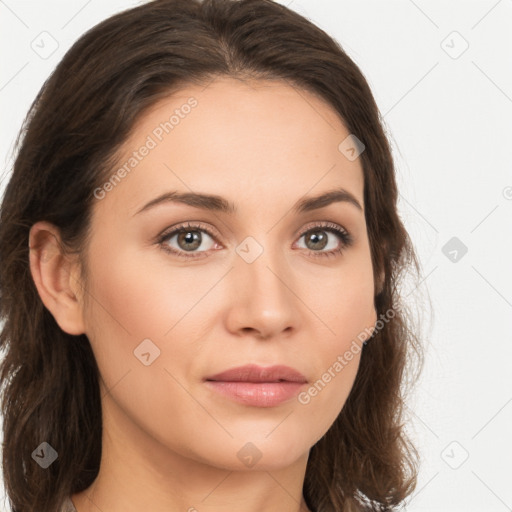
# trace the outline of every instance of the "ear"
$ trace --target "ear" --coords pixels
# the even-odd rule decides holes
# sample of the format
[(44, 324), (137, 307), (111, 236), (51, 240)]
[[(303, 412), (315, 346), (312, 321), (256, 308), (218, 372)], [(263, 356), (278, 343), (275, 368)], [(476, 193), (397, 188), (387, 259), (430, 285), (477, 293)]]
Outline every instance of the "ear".
[(71, 256), (65, 253), (58, 228), (48, 222), (40, 221), (32, 226), (29, 233), (29, 252), (30, 270), (36, 287), (43, 303), (53, 316), (57, 323), (64, 332), (73, 335), (79, 335), (85, 332), (83, 317), (82, 306), (78, 292), (81, 287), (79, 280), (78, 265)]

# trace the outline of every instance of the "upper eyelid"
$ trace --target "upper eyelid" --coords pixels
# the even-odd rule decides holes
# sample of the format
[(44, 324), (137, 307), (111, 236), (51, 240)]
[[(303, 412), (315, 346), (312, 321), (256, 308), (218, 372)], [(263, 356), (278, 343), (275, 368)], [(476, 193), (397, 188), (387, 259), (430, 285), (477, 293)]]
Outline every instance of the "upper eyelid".
[(297, 234), (304, 234), (313, 229), (318, 228), (327, 228), (334, 227), (344, 232), (348, 235), (350, 232), (343, 226), (335, 222), (329, 221), (312, 221), (312, 223), (308, 223), (306, 228), (302, 228)]

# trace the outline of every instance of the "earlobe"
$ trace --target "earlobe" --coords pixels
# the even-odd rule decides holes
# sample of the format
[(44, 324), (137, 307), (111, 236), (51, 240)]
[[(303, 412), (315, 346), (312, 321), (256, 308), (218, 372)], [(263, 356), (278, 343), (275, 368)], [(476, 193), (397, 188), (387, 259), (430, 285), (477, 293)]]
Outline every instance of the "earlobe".
[(40, 297), (43, 303), (50, 312), (62, 330), (69, 334), (78, 335), (85, 333), (83, 318), (82, 305), (75, 291), (79, 286), (75, 264), (70, 256), (65, 253), (58, 228), (48, 222), (40, 221), (31, 227), (29, 235), (29, 258), (31, 274)]

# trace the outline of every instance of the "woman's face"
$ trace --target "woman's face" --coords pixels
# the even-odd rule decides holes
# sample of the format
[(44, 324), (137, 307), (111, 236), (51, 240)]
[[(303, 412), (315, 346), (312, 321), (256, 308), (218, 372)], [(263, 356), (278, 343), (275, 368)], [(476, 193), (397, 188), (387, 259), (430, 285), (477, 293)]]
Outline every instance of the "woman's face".
[[(102, 402), (105, 425), (119, 432), (130, 446), (161, 454), (172, 453), (210, 465), (236, 470), (283, 467), (304, 457), (335, 421), (349, 395), (359, 366), (361, 334), (375, 325), (373, 274), (364, 213), (362, 167), (350, 135), (333, 110), (314, 96), (279, 82), (242, 82), (222, 77), (206, 87), (190, 86), (160, 103), (140, 119), (125, 146), (109, 182), (95, 191), (91, 240), (86, 253), (89, 274), (83, 319), (105, 387)], [(284, 377), (278, 373), (264, 383), (214, 384), (206, 379), (227, 370), (250, 364), (266, 367), (284, 364), (302, 374), (306, 383), (267, 383)], [(342, 189), (346, 192), (331, 200), (316, 200), (299, 209), (299, 203)], [(188, 195), (184, 200), (171, 200), (171, 194)], [(187, 226), (182, 234), (172, 232), (183, 224)]]

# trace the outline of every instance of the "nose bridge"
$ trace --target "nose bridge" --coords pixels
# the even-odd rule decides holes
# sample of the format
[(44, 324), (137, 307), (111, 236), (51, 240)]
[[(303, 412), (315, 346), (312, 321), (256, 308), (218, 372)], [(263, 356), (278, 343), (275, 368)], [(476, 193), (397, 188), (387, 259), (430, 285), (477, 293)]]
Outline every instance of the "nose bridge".
[(264, 241), (259, 242), (253, 237), (247, 237), (237, 248), (238, 257), (235, 266), (235, 271), (238, 275), (239, 279), (246, 284), (245, 290), (250, 291), (250, 296), (254, 296), (266, 298), (266, 303), (289, 302), (289, 291), (284, 284), (289, 280), (290, 276), (285, 264), (283, 251), (276, 247), (272, 247), (270, 243), (270, 236), (267, 236)]
[(299, 317), (298, 300), (293, 293), (293, 273), (289, 267), (281, 246), (274, 247), (270, 245), (271, 236), (260, 236), (258, 241), (255, 237), (250, 236), (243, 240), (236, 248), (237, 253), (232, 274), (235, 290), (231, 305), (233, 316), (236, 320), (237, 328), (252, 328), (261, 332), (268, 336), (279, 332), (290, 327), (297, 327)]

